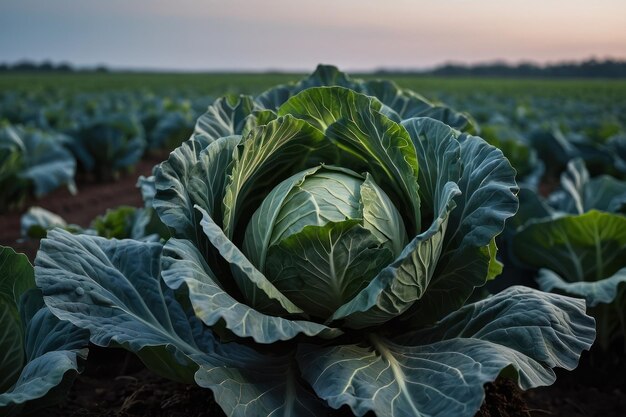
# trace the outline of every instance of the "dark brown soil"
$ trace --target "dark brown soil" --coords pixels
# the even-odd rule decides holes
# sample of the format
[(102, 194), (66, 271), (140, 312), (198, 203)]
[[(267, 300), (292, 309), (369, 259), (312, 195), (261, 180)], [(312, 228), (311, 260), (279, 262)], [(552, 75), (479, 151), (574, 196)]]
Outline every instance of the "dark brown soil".
[[(197, 387), (173, 382), (156, 376), (143, 368), (135, 358), (121, 350), (107, 350), (91, 347), (88, 369), (77, 379), (64, 403), (50, 408), (39, 414), (42, 417), (142, 417), (150, 416), (163, 417), (225, 417), (224, 413), (214, 401), (211, 391)], [(626, 416), (626, 396), (623, 387), (614, 386), (594, 387), (579, 381), (585, 371), (583, 366), (582, 372), (560, 373), (558, 383), (553, 386), (522, 392), (512, 380), (502, 379), (485, 386), (486, 399), (476, 417), (622, 417)], [(338, 410), (327, 417), (347, 417), (353, 415), (347, 410)]]
[(194, 386), (177, 383), (159, 377), (146, 370), (134, 356), (119, 349), (104, 349), (91, 346), (87, 368), (74, 384), (65, 402), (47, 409), (39, 414), (40, 417), (130, 417), (143, 416), (166, 417), (224, 417), (223, 413), (214, 401), (210, 391)]
[[(91, 346), (90, 357), (86, 370), (75, 382), (66, 400), (62, 404), (51, 407), (40, 413), (39, 417), (144, 417), (148, 416), (163, 417), (226, 417), (215, 401), (210, 391), (202, 388), (173, 382), (159, 377), (146, 370), (132, 355), (120, 350), (108, 350)], [(476, 417), (531, 417), (522, 393), (511, 380), (501, 379), (495, 383), (486, 385), (486, 400)], [(353, 417), (348, 409), (340, 409), (322, 417)]]
[(557, 416), (578, 417), (626, 417), (626, 362), (623, 347), (615, 345), (610, 352), (601, 352), (598, 346), (594, 346), (591, 351), (583, 354), (579, 366), (572, 372), (557, 370), (557, 381), (553, 386), (532, 390), (525, 394), (525, 398), (532, 412), (533, 417)]

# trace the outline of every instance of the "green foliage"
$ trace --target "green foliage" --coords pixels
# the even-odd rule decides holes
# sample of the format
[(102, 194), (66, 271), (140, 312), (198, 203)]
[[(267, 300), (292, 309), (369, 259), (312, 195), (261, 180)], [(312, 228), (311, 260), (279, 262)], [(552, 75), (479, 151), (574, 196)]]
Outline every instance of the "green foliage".
[[(331, 66), (319, 66), (314, 73), (299, 82), (281, 85), (256, 96), (227, 96), (216, 100), (198, 120), (193, 135), (154, 170), (154, 179), (140, 180), (148, 208), (153, 208), (172, 235), (165, 243), (120, 240), (54, 230), (41, 242), (36, 277), (49, 309), (59, 318), (89, 332), (91, 343), (102, 346), (121, 346), (137, 354), (150, 369), (166, 377), (212, 389), (218, 403), (228, 416), (296, 415), (317, 416), (346, 405), (358, 416), (371, 412), (380, 417), (397, 415), (474, 416), (484, 397), (483, 385), (506, 371), (525, 389), (554, 382), (554, 367), (572, 369), (595, 338), (594, 324), (581, 300), (516, 287), (476, 303), (466, 303), (472, 293), (501, 271), (496, 256), (495, 239), (518, 208), (516, 173), (501, 151), (467, 131), (478, 131), (469, 117), (392, 83), (355, 80)], [(101, 219), (97, 225), (110, 236), (120, 236), (131, 210), (122, 209)]]
[(533, 195), (522, 201), (522, 210), (518, 228), (512, 236), (512, 250), (518, 263), (538, 271), (537, 281), (541, 290), (562, 293), (585, 299), (599, 325), (599, 340), (603, 349), (608, 350), (612, 341), (626, 335), (625, 319), (626, 299), (623, 294), (626, 289), (626, 218), (623, 214), (623, 206), (626, 199), (626, 183), (608, 176), (591, 178), (582, 160), (578, 159), (569, 162), (567, 171), (561, 176), (561, 188), (552, 193), (545, 202)]
[(7, 126), (0, 126), (0, 211), (20, 206), (24, 198), (32, 191), (36, 197), (42, 197), (65, 184), (71, 192), (75, 192), (74, 176), (76, 168), (76, 162), (74, 158), (63, 146), (64, 136), (28, 128)]
[(0, 414), (4, 416), (16, 416), (32, 412), (62, 400), (74, 377), (81, 367), (81, 361), (86, 359), (88, 338), (87, 332), (64, 322), (59, 321), (44, 304), (40, 291), (34, 288), (34, 271), (25, 255), (16, 253), (10, 248), (0, 246), (0, 353)]

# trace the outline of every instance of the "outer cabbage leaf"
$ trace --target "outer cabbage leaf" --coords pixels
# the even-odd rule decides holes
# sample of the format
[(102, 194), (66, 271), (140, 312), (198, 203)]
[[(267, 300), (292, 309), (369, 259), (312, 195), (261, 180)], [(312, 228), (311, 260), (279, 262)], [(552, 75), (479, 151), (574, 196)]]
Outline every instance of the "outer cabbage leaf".
[(192, 137), (194, 139), (207, 144), (223, 137), (235, 135), (241, 135), (246, 121), (246, 117), (256, 110), (261, 110), (251, 96), (243, 95), (238, 96), (234, 95), (228, 95), (218, 99), (212, 104), (208, 108), (206, 112), (198, 118)]
[(321, 415), (325, 406), (306, 390), (295, 376), (292, 361), (288, 356), (265, 356), (245, 346), (234, 343), (223, 345), (194, 317), (187, 314), (168, 288), (159, 281), (161, 245), (153, 243), (145, 243), (128, 240), (109, 240), (85, 235), (74, 236), (62, 231), (55, 230), (44, 240), (37, 261), (36, 282), (41, 286), (50, 309), (58, 316), (90, 331), (92, 343), (105, 346), (119, 345), (135, 353), (155, 372), (176, 380), (197, 383), (214, 391), (216, 400), (228, 415), (234, 417), (262, 417), (274, 414), (289, 415)]
[(213, 390), (216, 401), (229, 417), (255, 417), (278, 416), (317, 417), (327, 415), (329, 411), (328, 406), (313, 393), (308, 386), (302, 383), (299, 368), (292, 355), (276, 356), (263, 355), (242, 346), (230, 344), (225, 346), (223, 352), (229, 357), (223, 362), (227, 365), (217, 366), (199, 361), (200, 367), (196, 375), (197, 385)]
[(471, 119), (467, 115), (455, 111), (443, 105), (435, 105), (420, 95), (412, 91), (399, 88), (394, 82), (386, 80), (374, 80), (372, 81), (362, 82), (363, 93), (376, 97), (385, 105), (397, 113), (400, 120), (405, 120), (417, 117), (427, 117), (438, 120), (451, 127), (462, 130), (467, 130), (473, 128)]
[(0, 415), (3, 411), (3, 406), (9, 415), (19, 415), (32, 412), (55, 403), (61, 401), (73, 382), (74, 376), (82, 370), (82, 363), (87, 357), (88, 332), (74, 326), (68, 322), (59, 321), (48, 309), (44, 307), (40, 292), (36, 290), (29, 291), (21, 306), (22, 311), (25, 303), (35, 303), (40, 307), (32, 317), (26, 317), (25, 347), (26, 363), (14, 385), (10, 389), (0, 396)]
[(547, 269), (540, 269), (537, 281), (539, 286), (542, 291), (553, 292), (562, 292), (569, 295), (584, 298), (590, 307), (594, 307), (601, 303), (607, 304), (612, 302), (616, 299), (620, 287), (624, 287), (626, 282), (626, 268), (622, 268), (614, 274), (601, 280), (588, 282), (583, 281), (575, 282), (568, 282), (552, 271)]
[(349, 75), (339, 71), (337, 67), (329, 65), (321, 65), (320, 63), (312, 74), (296, 83), (281, 85), (271, 88), (260, 95), (255, 99), (264, 107), (272, 110), (277, 109), (291, 97), (304, 90), (315, 87), (332, 86), (338, 86), (352, 89), (359, 92), (361, 91), (360, 82), (352, 79)]
[(266, 91), (257, 97), (256, 101), (264, 107), (274, 110), (278, 108), (293, 96), (307, 89), (317, 87), (344, 87), (360, 93), (375, 97), (384, 104), (384, 112), (391, 118), (398, 121), (414, 117), (432, 117), (458, 129), (472, 129), (474, 124), (468, 116), (441, 105), (435, 105), (423, 97), (409, 90), (399, 88), (394, 82), (386, 80), (375, 80), (365, 81), (351, 78), (348, 74), (339, 71), (337, 67), (329, 65), (318, 65), (315, 71), (309, 76), (296, 83), (277, 86)]
[(397, 113), (398, 117), (402, 120), (420, 116), (433, 106), (427, 99), (416, 93), (406, 90), (402, 90), (397, 84), (392, 81), (386, 80), (371, 80), (363, 84), (366, 94), (376, 97), (381, 102)]
[(4, 247), (0, 246), (0, 294), (4, 294), (17, 305), (19, 302), (21, 295), (34, 286), (35, 282), (32, 268), (26, 256), (22, 254), (16, 254), (12, 248)]
[[(20, 373), (25, 361), (24, 346), (24, 329), (20, 319), (18, 310), (13, 299), (2, 293), (0, 296), (0, 363), (0, 394), (13, 386)], [(0, 401), (0, 405), (4, 404)]]
[(614, 274), (623, 267), (626, 254), (626, 216), (593, 210), (581, 215), (570, 215), (555, 219), (541, 219), (529, 223), (514, 236), (512, 244), (515, 256), (524, 264), (536, 268), (546, 268), (555, 272), (569, 282), (599, 281)]
[(593, 209), (611, 212), (619, 212), (626, 200), (626, 182), (620, 181), (610, 176), (601, 176), (594, 178), (590, 178), (583, 159), (576, 159), (568, 163), (566, 172), (561, 175), (561, 184), (562, 190), (556, 192), (550, 195), (549, 204), (557, 210), (568, 213), (575, 214), (582, 214)]
[[(488, 144), (478, 137), (462, 134), (458, 139), (460, 146), (461, 175), (457, 183), (461, 194), (454, 198), (457, 208), (451, 213), (440, 258), (426, 293), (414, 307), (409, 317), (415, 324), (433, 322), (464, 304), (466, 300), (476, 287), (483, 285), (490, 275), (490, 268), (493, 264), (488, 246), (494, 237), (502, 232), (506, 220), (514, 215), (518, 207), (516, 195), (518, 188), (515, 182), (515, 171), (500, 150)], [(445, 136), (432, 134), (445, 128), (439, 123), (431, 121), (418, 125), (409, 130), (414, 141), (427, 141), (422, 145), (426, 148), (436, 146), (439, 140), (453, 140), (455, 135), (451, 134)], [(431, 161), (431, 171), (438, 166), (443, 167), (443, 177), (456, 173), (449, 170), (448, 165), (435, 165), (435, 161)]]
[[(76, 168), (76, 160), (69, 151), (64, 148), (60, 140), (54, 135), (33, 129), (6, 127), (0, 130), (0, 145), (3, 153), (10, 153), (2, 159), (2, 163), (7, 165), (3, 167), (2, 171), (7, 171), (1, 177), (6, 175), (13, 171), (11, 175), (15, 175), (20, 178), (32, 183), (35, 196), (39, 198), (49, 193), (63, 185), (67, 185), (70, 192), (75, 193), (76, 189), (74, 179)], [(11, 187), (10, 183), (2, 186)]]
[(507, 242), (510, 242), (517, 230), (533, 219), (555, 218), (561, 215), (549, 205), (546, 200), (539, 195), (533, 189), (521, 186), (518, 194), (519, 204), (519, 210), (512, 218), (507, 221), (504, 234)]
[(240, 337), (252, 337), (256, 343), (269, 343), (291, 339), (300, 334), (305, 334), (310, 336), (319, 335), (325, 337), (331, 337), (341, 334), (341, 332), (316, 323), (299, 320), (291, 320), (264, 314), (247, 305), (236, 300), (220, 286), (214, 275), (200, 253), (190, 241), (171, 238), (166, 244), (163, 251), (162, 264), (162, 276), (167, 285), (174, 289), (178, 289), (185, 284), (195, 315), (207, 325), (213, 327), (219, 320), (223, 320), (227, 328), (236, 335)]
[(41, 248), (36, 259), (36, 280), (43, 293), (47, 306), (56, 316), (90, 332), (91, 343), (101, 346), (119, 345), (137, 353), (147, 366), (162, 375), (178, 381), (193, 382), (193, 375), (198, 366), (186, 356), (198, 351), (200, 342), (196, 340), (186, 315), (169, 289), (163, 288), (159, 281), (161, 245), (156, 243), (146, 243), (129, 240), (111, 240), (85, 235), (73, 235), (57, 229), (48, 233), (48, 238), (41, 241)]
[(12, 249), (1, 247), (0, 255), (0, 353), (0, 414), (12, 416), (34, 411), (58, 401), (69, 387), (75, 374), (79, 371), (81, 360), (85, 359), (88, 334), (66, 322), (61, 322), (44, 307), (40, 292), (35, 289), (31, 289), (34, 285), (33, 269), (25, 255), (15, 253)]
[(142, 125), (134, 116), (121, 113), (106, 117), (97, 117), (89, 122), (73, 135), (73, 139), (68, 144), (77, 159), (85, 170), (89, 172), (94, 172), (99, 179), (107, 179), (116, 175), (117, 171), (129, 168), (139, 161), (145, 150), (146, 146), (145, 136)]
[(222, 230), (202, 208), (196, 207), (203, 215), (200, 225), (206, 236), (225, 261), (230, 264), (232, 275), (239, 289), (243, 293), (245, 300), (255, 308), (269, 313), (278, 315), (288, 313), (302, 313), (301, 309), (294, 304), (279, 291), (256, 266), (252, 264), (241, 250), (230, 240), (226, 236)]
[(386, 339), (378, 335), (370, 335), (368, 343), (333, 346), (302, 345), (298, 352), (298, 360), (304, 377), (319, 395), (335, 409), (347, 404), (358, 417), (372, 410), (378, 417), (403, 415), (428, 416), (473, 416), (484, 399), (484, 384), (494, 380), (509, 366), (516, 371), (518, 384), (524, 389), (549, 384), (555, 381), (554, 367), (574, 369), (582, 351), (589, 349), (595, 337), (595, 321), (585, 314), (584, 301), (519, 287), (513, 287), (477, 303), (468, 305), (448, 316), (434, 326), (393, 339)]
[(536, 189), (543, 174), (545, 169), (544, 164), (538, 159), (536, 151), (527, 143), (527, 139), (522, 133), (511, 127), (509, 123), (498, 123), (500, 124), (481, 125), (480, 134), (488, 143), (499, 148), (515, 168), (517, 172), (517, 178), (518, 182), (522, 182), (532, 189)]
[(239, 136), (230, 136), (213, 141), (209, 144), (193, 139), (188, 141), (171, 153), (169, 159), (158, 166), (155, 170), (155, 179), (156, 193), (152, 203), (161, 220), (172, 232), (172, 236), (192, 240), (199, 248), (207, 248), (206, 239), (199, 226), (201, 215), (193, 208), (197, 203), (212, 215), (219, 216), (221, 212), (221, 201), (227, 177), (226, 171), (232, 160), (234, 150), (241, 139)]
[(65, 228), (69, 226), (66, 221), (60, 216), (52, 212), (37, 206), (31, 206), (28, 210), (20, 219), (21, 231), (21, 236), (30, 238), (39, 239), (44, 238), (48, 230), (57, 227)]
[(0, 392), (4, 392), (15, 383), (26, 360), (24, 346), (25, 326), (21, 323), (19, 308), (20, 298), (28, 289), (34, 287), (34, 279), (33, 270), (26, 256), (22, 254), (16, 254), (13, 249), (0, 246)]
[(20, 175), (31, 180), (34, 186), (34, 192), (36, 197), (41, 197), (53, 191), (63, 185), (67, 185), (71, 193), (76, 193), (76, 188), (74, 178), (76, 170), (76, 161), (72, 154), (63, 147), (62, 144), (51, 135), (38, 131), (22, 130), (20, 135), (25, 147), (25, 156), (24, 160), (26, 168)]
[(441, 211), (441, 204), (446, 204), (441, 198), (445, 188), (445, 184), (449, 182), (458, 183), (463, 168), (461, 160), (461, 147), (458, 141), (459, 133), (441, 122), (428, 118), (412, 118), (401, 123), (407, 130), (416, 149), (419, 164), (422, 168), (418, 180), (420, 192), (422, 215), (426, 218), (430, 218)]

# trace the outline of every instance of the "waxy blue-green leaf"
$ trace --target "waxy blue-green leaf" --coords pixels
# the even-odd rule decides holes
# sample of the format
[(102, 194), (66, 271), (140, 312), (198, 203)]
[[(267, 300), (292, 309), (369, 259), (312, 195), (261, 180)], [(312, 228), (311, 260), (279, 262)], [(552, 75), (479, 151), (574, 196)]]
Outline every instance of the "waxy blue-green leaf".
[(335, 409), (347, 404), (358, 417), (372, 411), (379, 417), (389, 417), (398, 415), (440, 417), (448, 416), (469, 417), (475, 414), (484, 399), (484, 384), (495, 380), (504, 369), (510, 366), (517, 372), (518, 382), (523, 389), (550, 384), (555, 380), (554, 367), (574, 369), (582, 351), (590, 348), (595, 336), (595, 321), (585, 314), (585, 306), (582, 300), (544, 293), (522, 287), (512, 287), (492, 297), (464, 307), (430, 328), (410, 333), (395, 339), (387, 339), (375, 334), (369, 335), (367, 342), (335, 346), (301, 345), (298, 351), (298, 360), (304, 377), (312, 386), (316, 393)]
[(67, 186), (71, 193), (76, 193), (76, 186), (74, 181), (74, 177), (76, 172), (76, 160), (73, 155), (52, 137), (42, 132), (34, 131), (22, 131), (21, 134), (25, 147), (26, 151), (24, 162), (27, 168), (19, 174), (24, 178), (27, 178), (32, 181), (34, 188), (34, 193), (36, 197), (41, 197), (53, 191), (63, 185)]
[(529, 223), (514, 236), (512, 244), (515, 257), (526, 265), (535, 268), (546, 268), (555, 272), (568, 282), (599, 281), (609, 277), (623, 267), (626, 254), (626, 217), (622, 215), (602, 212), (594, 210), (581, 215), (570, 215), (554, 219), (540, 219)]
[(451, 182), (457, 183), (461, 177), (462, 167), (460, 145), (458, 141), (459, 133), (443, 123), (429, 118), (412, 118), (402, 122), (403, 127), (407, 130), (417, 151), (417, 157), (421, 170), (418, 180), (419, 185), (422, 215), (427, 218), (432, 217), (441, 211), (441, 204), (446, 202), (440, 199), (446, 183)]
[(522, 182), (529, 187), (536, 190), (540, 180), (545, 171), (545, 167), (542, 161), (538, 159), (537, 154), (534, 148), (530, 146), (525, 135), (520, 131), (514, 128), (508, 123), (503, 122), (493, 124), (481, 125), (480, 130), (480, 136), (490, 144), (500, 149), (515, 168), (517, 172), (517, 178), (518, 182)]
[(620, 269), (614, 274), (598, 281), (587, 281), (569, 282), (565, 280), (560, 276), (552, 271), (547, 269), (540, 269), (538, 277), (536, 279), (539, 286), (542, 291), (553, 292), (560, 292), (572, 296), (584, 298), (590, 307), (594, 307), (601, 303), (606, 304), (612, 303), (616, 299), (620, 287), (626, 286), (626, 267)]
[(253, 112), (246, 118), (244, 126), (241, 131), (241, 136), (245, 138), (256, 128), (267, 124), (278, 117), (274, 111), (270, 110), (257, 110)]
[(366, 81), (355, 79), (340, 71), (335, 66), (327, 65), (318, 65), (315, 71), (308, 77), (296, 83), (277, 86), (266, 91), (256, 98), (257, 102), (264, 107), (274, 110), (278, 108), (293, 96), (307, 89), (315, 87), (344, 87), (360, 93), (375, 97), (384, 105), (381, 111), (394, 120), (399, 121), (414, 117), (431, 117), (441, 121), (455, 128), (462, 129), (472, 128), (473, 121), (465, 114), (457, 112), (442, 105), (435, 105), (420, 95), (412, 91), (399, 88), (394, 82), (386, 80), (374, 80)]
[(346, 220), (338, 223), (330, 222), (323, 226), (306, 226), (299, 232), (288, 237), (269, 249), (266, 267), (267, 275), (274, 285), (287, 297), (306, 312), (314, 316), (322, 318), (330, 317), (335, 311), (361, 291), (379, 271), (393, 261), (393, 254), (372, 232), (361, 226), (359, 220)]
[(0, 294), (6, 295), (17, 307), (21, 296), (29, 289), (35, 286), (34, 275), (32, 267), (25, 254), (17, 254), (12, 248), (0, 246), (0, 271), (3, 271), (0, 275)]
[(292, 96), (294, 88), (293, 85), (280, 85), (271, 88), (265, 91), (255, 98), (258, 104), (263, 107), (271, 110), (275, 110)]
[(415, 148), (406, 130), (398, 124), (379, 112), (382, 106), (378, 100), (342, 87), (320, 87), (306, 90), (291, 98), (277, 110), (279, 115), (290, 115), (307, 121), (324, 133), (328, 139), (340, 150), (337, 165), (346, 167), (357, 172), (369, 172), (379, 186), (385, 190), (397, 207), (405, 216), (405, 222), (410, 231), (420, 230), (420, 206), (417, 181), (418, 173), (418, 166)]
[(19, 375), (25, 362), (24, 343), (24, 328), (15, 301), (4, 293), (0, 293), (0, 393), (4, 392), (13, 386)]
[(239, 218), (242, 212), (251, 207), (258, 207), (265, 195), (257, 190), (271, 189), (284, 179), (308, 167), (313, 167), (323, 162), (334, 162), (336, 151), (321, 132), (306, 122), (289, 116), (284, 116), (254, 130), (245, 140), (234, 155), (223, 198), (223, 231), (229, 239), (233, 239)]
[(415, 117), (419, 117), (422, 113), (428, 110), (432, 105), (427, 99), (415, 93), (403, 90), (393, 81), (385, 80), (372, 80), (364, 83), (365, 94), (376, 97), (379, 101), (387, 106), (397, 113), (400, 119), (404, 120)]
[(272, 343), (282, 340), (289, 340), (300, 334), (311, 336), (332, 337), (341, 334), (340, 330), (331, 329), (317, 323), (272, 316), (264, 314), (247, 305), (236, 300), (221, 287), (196, 247), (190, 241), (171, 238), (164, 247), (162, 261), (162, 277), (169, 287), (176, 290), (185, 284), (196, 316), (208, 326), (215, 325), (219, 320), (223, 320), (227, 328), (236, 335), (240, 337), (251, 337), (256, 343)]
[(90, 119), (72, 135), (68, 145), (84, 169), (95, 174), (97, 178), (105, 179), (114, 176), (116, 171), (129, 168), (138, 162), (145, 150), (147, 145), (143, 128), (136, 116), (132, 114), (120, 112), (121, 113), (106, 113)]
[(510, 242), (517, 229), (523, 226), (531, 220), (534, 219), (540, 219), (560, 216), (560, 213), (556, 212), (547, 202), (544, 198), (540, 196), (537, 192), (527, 187), (521, 186), (518, 194), (519, 204), (519, 210), (511, 219), (507, 220), (506, 227), (504, 234), (506, 240)]
[(256, 99), (262, 106), (269, 109), (276, 110), (290, 98), (300, 92), (309, 88), (327, 86), (337, 86), (349, 88), (356, 91), (361, 92), (361, 84), (363, 83), (358, 80), (353, 80), (348, 74), (341, 72), (336, 66), (319, 64), (312, 74), (296, 83), (280, 85), (269, 89), (259, 95)]
[(189, 320), (169, 289), (159, 281), (161, 245), (156, 243), (146, 243), (130, 240), (109, 240), (89, 235), (73, 235), (57, 229), (50, 232), (47, 239), (42, 240), (40, 250), (36, 259), (36, 280), (43, 293), (47, 306), (56, 316), (90, 332), (90, 341), (99, 346), (121, 346), (135, 353), (152, 369), (159, 374), (178, 381), (192, 382), (197, 366), (189, 357), (204, 348), (208, 348), (213, 340), (209, 335), (195, 337)]
[(159, 165), (155, 170), (155, 178), (156, 194), (152, 203), (161, 220), (172, 231), (173, 236), (192, 240), (197, 246), (202, 248), (206, 247), (206, 240), (199, 226), (201, 215), (193, 208), (197, 203), (212, 215), (221, 218), (221, 201), (227, 177), (227, 168), (231, 162), (234, 150), (241, 139), (238, 135), (218, 139), (208, 144), (192, 139), (184, 143), (171, 154), (168, 160)]
[(317, 417), (327, 415), (330, 410), (327, 405), (314, 394), (301, 380), (299, 367), (292, 355), (278, 356), (271, 356), (259, 354), (251, 349), (231, 344), (223, 346), (227, 357), (222, 366), (216, 366), (210, 363), (206, 365), (199, 361), (200, 367), (196, 375), (196, 382), (199, 386), (211, 389), (214, 393), (215, 399), (228, 417), (261, 417), (272, 416)]
[[(16, 128), (8, 126), (0, 129), (0, 148), (5, 156), (2, 160), (3, 167), (0, 171), (0, 178), (14, 176), (12, 181), (18, 181), (18, 177), (32, 183), (35, 197), (41, 197), (64, 185), (68, 187), (71, 193), (76, 193), (74, 178), (76, 170), (76, 159), (62, 144), (57, 135), (29, 128)], [(2, 185), (8, 187), (9, 183)]]
[(0, 415), (13, 415), (30, 414), (40, 409), (62, 401), (70, 387), (77, 373), (81, 371), (83, 363), (86, 358), (89, 335), (85, 330), (77, 328), (68, 322), (63, 322), (58, 319), (44, 306), (40, 291), (35, 288), (26, 293), (20, 304), (22, 320), (26, 324), (24, 350), (26, 357), (26, 363), (14, 385), (10, 389), (0, 396)]
[[(501, 233), (504, 228), (505, 221), (516, 213), (518, 206), (516, 195), (518, 188), (515, 182), (515, 171), (499, 150), (478, 137), (462, 134), (459, 138), (460, 148), (461, 176), (457, 183), (461, 193), (454, 200), (457, 206), (450, 216), (441, 255), (425, 296), (421, 298), (411, 313), (411, 319), (416, 323), (433, 322), (462, 305), (477, 286), (483, 285), (489, 276), (489, 270), (492, 263), (488, 246), (494, 237)], [(429, 123), (423, 125), (422, 135), (418, 136), (429, 142), (428, 146), (435, 146), (442, 137), (429, 133), (438, 131), (437, 124)], [(443, 164), (444, 174), (448, 172), (447, 165)]]
[(550, 196), (549, 202), (555, 209), (566, 213), (577, 214), (582, 214), (593, 209), (611, 212), (619, 212), (626, 199), (626, 182), (618, 180), (610, 176), (605, 175), (593, 178), (590, 177), (584, 162), (581, 158), (569, 162), (567, 166), (567, 171), (561, 175), (561, 190), (554, 193)]
[(252, 97), (245, 95), (228, 95), (217, 99), (197, 120), (192, 138), (208, 144), (220, 138), (235, 135), (241, 135), (246, 123), (246, 119), (254, 110), (261, 110)]
[(457, 129), (464, 130), (472, 125), (470, 118), (466, 115), (455, 111), (446, 106), (433, 104), (420, 95), (412, 91), (399, 88), (394, 82), (386, 80), (374, 80), (361, 83), (362, 93), (375, 97), (395, 112), (397, 113), (400, 120), (405, 120), (417, 117), (429, 117), (440, 121), (447, 125)]
[(200, 225), (209, 241), (225, 261), (230, 264), (233, 278), (243, 295), (246, 302), (256, 309), (267, 313), (276, 315), (292, 313), (296, 314), (304, 312), (286, 297), (268, 280), (233, 242), (226, 236), (224, 232), (214, 221), (208, 213), (198, 206), (195, 207), (203, 216)]
[(12, 248), (0, 246), (0, 393), (10, 388), (16, 381), (26, 360), (24, 342), (25, 326), (20, 317), (19, 306), (22, 295), (35, 284), (33, 269), (25, 255), (16, 253)]
[(194, 382), (215, 392), (215, 399), (230, 417), (263, 417), (269, 415), (312, 415), (303, 411), (308, 408), (313, 413), (321, 412), (323, 405), (303, 387), (295, 375), (289, 357), (263, 355), (248, 347), (234, 343), (220, 345), (211, 332), (194, 317), (187, 314), (168, 288), (159, 281), (161, 246), (154, 243), (145, 243), (128, 240), (108, 240), (91, 236), (74, 236), (56, 229), (44, 240), (37, 261), (37, 283), (43, 290), (48, 306), (58, 316), (90, 331), (92, 344), (121, 346), (137, 354), (151, 370), (169, 378), (190, 383)]
[(35, 284), (33, 268), (24, 254), (16, 254), (11, 248), (0, 247), (0, 415), (16, 416), (33, 411), (59, 401), (70, 386), (74, 376), (79, 370), (80, 361), (85, 359), (88, 336), (85, 331), (79, 329), (66, 322), (61, 322), (44, 306), (40, 291), (33, 288)]

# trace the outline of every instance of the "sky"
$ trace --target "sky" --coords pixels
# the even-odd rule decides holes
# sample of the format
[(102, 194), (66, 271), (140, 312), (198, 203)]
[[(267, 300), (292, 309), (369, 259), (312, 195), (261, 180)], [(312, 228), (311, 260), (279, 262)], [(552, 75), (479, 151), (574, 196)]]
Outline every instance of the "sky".
[(106, 65), (117, 69), (154, 69), (190, 71), (259, 70), (309, 71), (319, 63), (334, 64), (345, 70), (355, 70), (429, 68), (445, 62), (472, 63), (502, 60), (513, 63), (524, 60), (540, 63), (597, 58), (626, 58), (626, 0), (238, 0), (0, 0), (0, 62), (14, 62), (20, 59), (66, 61), (78, 66)]

